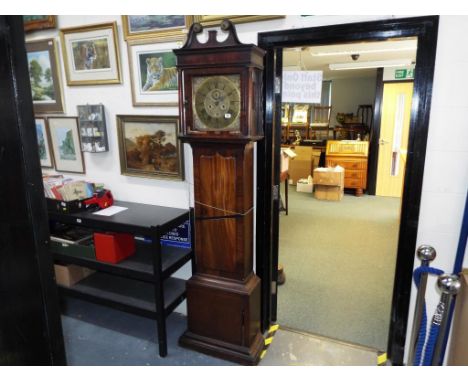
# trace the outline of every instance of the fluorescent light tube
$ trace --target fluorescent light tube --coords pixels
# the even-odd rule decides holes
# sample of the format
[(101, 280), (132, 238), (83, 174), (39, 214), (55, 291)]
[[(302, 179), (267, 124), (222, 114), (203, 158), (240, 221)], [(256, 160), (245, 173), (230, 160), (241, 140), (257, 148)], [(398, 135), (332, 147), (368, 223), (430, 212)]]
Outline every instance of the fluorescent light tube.
[(348, 56), (353, 54), (357, 54), (380, 53), (390, 52), (409, 51), (416, 51), (417, 47), (415, 44), (415, 46), (407, 47), (390, 48), (372, 49), (359, 49), (347, 51), (320, 52), (311, 52), (310, 54), (315, 57), (330, 56), (346, 55)]
[(373, 61), (368, 61), (343, 63), (329, 64), (329, 70), (346, 70), (361, 69), (365, 69), (385, 67), (391, 67), (408, 66), (412, 64), (412, 59), (401, 59), (397, 60)]

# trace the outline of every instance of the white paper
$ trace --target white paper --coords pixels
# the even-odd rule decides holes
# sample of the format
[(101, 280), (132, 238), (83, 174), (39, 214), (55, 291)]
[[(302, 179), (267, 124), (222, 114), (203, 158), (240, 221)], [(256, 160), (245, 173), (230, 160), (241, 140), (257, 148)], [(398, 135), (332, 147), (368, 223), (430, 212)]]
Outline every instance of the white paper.
[(127, 207), (116, 206), (112, 206), (96, 212), (92, 213), (96, 215), (107, 216), (111, 216), (128, 209)]

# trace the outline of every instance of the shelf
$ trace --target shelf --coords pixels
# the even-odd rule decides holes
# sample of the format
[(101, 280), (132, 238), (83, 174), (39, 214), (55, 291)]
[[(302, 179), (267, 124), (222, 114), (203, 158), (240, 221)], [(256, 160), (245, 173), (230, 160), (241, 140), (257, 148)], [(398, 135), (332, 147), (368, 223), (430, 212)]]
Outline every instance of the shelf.
[[(106, 263), (93, 259), (72, 255), (67, 255), (56, 253), (53, 254), (55, 260), (78, 265), (105, 272), (115, 275), (129, 277), (136, 280), (151, 282), (155, 282), (153, 263), (153, 253), (151, 244), (136, 241), (137, 252), (134, 255), (117, 264)], [(191, 248), (182, 248), (166, 246), (161, 247), (162, 254), (161, 258), (162, 266), (162, 275), (163, 279), (167, 278), (186, 263), (191, 260), (192, 252)]]
[[(151, 318), (157, 318), (155, 298), (155, 286), (151, 284), (98, 272), (96, 272), (71, 287), (59, 286), (59, 290), (64, 294), (119, 309), (124, 311)], [(168, 278), (164, 283), (164, 293), (165, 309), (164, 316), (168, 315), (185, 299), (185, 280), (174, 278)]]

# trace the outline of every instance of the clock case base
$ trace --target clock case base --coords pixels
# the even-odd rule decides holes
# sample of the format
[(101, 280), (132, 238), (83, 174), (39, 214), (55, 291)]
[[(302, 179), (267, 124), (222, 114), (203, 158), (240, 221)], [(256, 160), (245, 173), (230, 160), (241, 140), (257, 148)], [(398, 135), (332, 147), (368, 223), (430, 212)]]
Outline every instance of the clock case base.
[(264, 339), (261, 334), (259, 325), (260, 311), (258, 303), (260, 296), (260, 279), (252, 272), (244, 281), (238, 281), (207, 275), (195, 275), (187, 283), (187, 291), (188, 329), (178, 341), (181, 346), (210, 355), (245, 365), (255, 365), (259, 363), (261, 353), (264, 347)]

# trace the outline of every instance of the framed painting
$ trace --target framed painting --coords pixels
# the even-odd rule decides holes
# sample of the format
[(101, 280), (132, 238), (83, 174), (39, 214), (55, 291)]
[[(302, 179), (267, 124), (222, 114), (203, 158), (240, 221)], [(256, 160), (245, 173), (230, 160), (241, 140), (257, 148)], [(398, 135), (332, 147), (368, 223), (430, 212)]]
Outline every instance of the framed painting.
[(36, 118), (35, 121), (36, 130), (41, 167), (46, 168), (54, 168), (53, 157), (50, 146), (50, 138), (47, 127), (47, 122), (45, 118)]
[(178, 138), (179, 120), (178, 116), (141, 116), (117, 115), (117, 121), (121, 170), (122, 175), (179, 180), (184, 180), (183, 153)]
[(62, 92), (57, 55), (56, 43), (54, 39), (48, 39), (46, 40), (40, 40), (26, 43), (27, 56), (29, 73), (34, 110), (36, 114), (47, 113), (64, 113)]
[(263, 21), (281, 18), (286, 17), (283, 15), (195, 15), (194, 18), (194, 22), (198, 22), (205, 26), (210, 26), (219, 25), (224, 19), (228, 19), (235, 24)]
[(81, 148), (83, 152), (89, 152), (94, 153), (105, 152), (109, 150), (105, 116), (104, 107), (101, 103), (97, 105), (77, 105), (79, 126), (81, 139)]
[(131, 40), (127, 42), (128, 48), (130, 72), (133, 106), (176, 106), (178, 103), (178, 78), (176, 64), (176, 57), (172, 50), (182, 46), (182, 40), (163, 42), (156, 42), (153, 40)]
[(81, 144), (78, 129), (78, 119), (75, 117), (49, 117), (48, 122), (52, 149), (55, 160), (55, 169), (62, 172), (85, 173), (85, 168), (84, 159), (81, 150)]
[(25, 32), (30, 32), (38, 30), (48, 29), (52, 29), (56, 28), (56, 16), (52, 15), (23, 15), (23, 19), (24, 27)]
[(116, 23), (109, 23), (69, 28), (60, 30), (63, 56), (68, 86), (83, 85), (117, 84), (121, 83), (120, 63), (117, 30)]
[(122, 19), (124, 35), (125, 40), (152, 38), (180, 37), (184, 35), (193, 22), (193, 16), (179, 15), (123, 15)]

